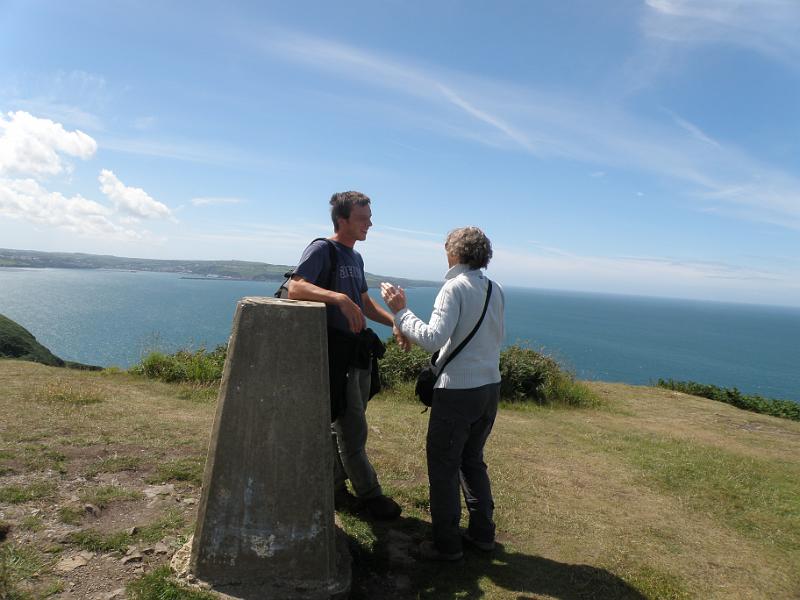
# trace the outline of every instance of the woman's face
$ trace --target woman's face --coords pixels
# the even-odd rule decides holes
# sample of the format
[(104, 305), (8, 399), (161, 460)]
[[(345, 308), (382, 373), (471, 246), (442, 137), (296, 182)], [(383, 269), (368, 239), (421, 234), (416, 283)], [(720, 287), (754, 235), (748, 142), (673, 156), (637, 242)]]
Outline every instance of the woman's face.
[(449, 253), (446, 251), (448, 263), (448, 268), (451, 268), (456, 265), (460, 262), (458, 257)]

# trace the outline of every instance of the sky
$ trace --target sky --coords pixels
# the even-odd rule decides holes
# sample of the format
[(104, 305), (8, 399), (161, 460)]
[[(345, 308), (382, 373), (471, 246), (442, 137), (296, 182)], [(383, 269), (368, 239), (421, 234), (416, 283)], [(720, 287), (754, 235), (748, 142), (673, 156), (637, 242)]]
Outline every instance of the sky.
[(294, 265), (310, 239), (332, 234), (327, 202), (333, 192), (354, 189), (371, 196), (374, 227), (358, 247), (371, 273), (440, 280), (447, 268), (443, 242), (451, 228), (481, 226), (494, 244), (489, 276), (511, 286), (800, 306), (800, 3), (796, 0), (434, 1), (181, 2), (0, 0), (0, 247), (169, 259), (235, 259)]

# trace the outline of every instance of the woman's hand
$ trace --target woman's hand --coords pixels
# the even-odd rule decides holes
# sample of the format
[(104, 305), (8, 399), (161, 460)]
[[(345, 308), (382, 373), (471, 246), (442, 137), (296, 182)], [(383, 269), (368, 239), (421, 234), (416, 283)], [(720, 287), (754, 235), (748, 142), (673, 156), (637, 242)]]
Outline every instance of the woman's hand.
[(394, 313), (396, 313), (406, 307), (407, 303), (405, 291), (401, 288), (397, 287), (392, 284), (383, 281), (380, 286), (380, 292), (384, 301), (390, 310)]

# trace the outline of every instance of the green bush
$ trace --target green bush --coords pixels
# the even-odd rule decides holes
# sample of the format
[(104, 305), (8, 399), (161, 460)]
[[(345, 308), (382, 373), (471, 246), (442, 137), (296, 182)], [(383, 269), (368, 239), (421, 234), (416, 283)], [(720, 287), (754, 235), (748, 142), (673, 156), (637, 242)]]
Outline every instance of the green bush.
[[(575, 406), (587, 406), (597, 404), (597, 399), (591, 391), (580, 383), (575, 381), (571, 374), (562, 370), (554, 359), (528, 348), (515, 344), (502, 351), (500, 356), (501, 388), (501, 399), (512, 402), (523, 402), (532, 401), (539, 404), (561, 404)], [(420, 371), (428, 363), (429, 355), (416, 345), (407, 353), (403, 352), (392, 338), (386, 342), (386, 354), (379, 362), (381, 381), (386, 388), (393, 388), (404, 382), (414, 381)]]
[(555, 360), (531, 349), (516, 345), (511, 345), (500, 353), (501, 397), (508, 400), (517, 401), (532, 400), (541, 404), (547, 401), (546, 392), (560, 376), (561, 372)]
[[(561, 369), (556, 361), (550, 357), (516, 343), (502, 351), (500, 356), (501, 388), (501, 399), (512, 402), (534, 402), (538, 404), (558, 404), (574, 406), (590, 406), (598, 402), (595, 395), (568, 372)], [(131, 368), (131, 372), (167, 382), (185, 382), (206, 386), (220, 383), (227, 350), (222, 344), (210, 352), (202, 348), (194, 351), (180, 350), (172, 354), (152, 352), (145, 356), (140, 363)], [(422, 368), (428, 363), (430, 355), (418, 346), (414, 345), (409, 352), (403, 352), (393, 337), (386, 340), (386, 354), (379, 361), (380, 378), (383, 386), (390, 389), (398, 387), (402, 383), (413, 382)]]
[(419, 373), (428, 363), (430, 355), (418, 346), (414, 345), (409, 352), (404, 352), (392, 337), (386, 341), (386, 352), (383, 358), (379, 360), (379, 366), (381, 382), (384, 387), (392, 388), (403, 382), (414, 381)]
[(765, 398), (758, 395), (749, 395), (743, 394), (736, 388), (724, 388), (709, 384), (704, 384), (691, 381), (680, 381), (659, 379), (657, 383), (658, 387), (669, 389), (726, 403), (745, 410), (793, 420), (800, 421), (800, 403), (787, 400)]
[(167, 354), (157, 351), (151, 352), (144, 357), (141, 362), (130, 369), (131, 372), (153, 379), (157, 379), (167, 382), (191, 382), (203, 384), (209, 384), (218, 383), (221, 379), (227, 350), (225, 345), (220, 345), (210, 352), (203, 347), (193, 351), (186, 349), (180, 350), (172, 354)]

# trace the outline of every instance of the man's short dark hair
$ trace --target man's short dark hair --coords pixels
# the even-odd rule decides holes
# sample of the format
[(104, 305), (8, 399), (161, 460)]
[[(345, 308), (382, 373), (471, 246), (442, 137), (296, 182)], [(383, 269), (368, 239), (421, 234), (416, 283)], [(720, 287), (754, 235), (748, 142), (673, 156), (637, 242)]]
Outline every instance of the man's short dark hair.
[(353, 191), (346, 191), (333, 194), (330, 200), (331, 210), (331, 216), (333, 223), (335, 232), (338, 231), (338, 218), (349, 219), (353, 205), (362, 206), (366, 206), (370, 204), (370, 198), (361, 192)]

